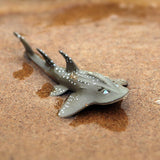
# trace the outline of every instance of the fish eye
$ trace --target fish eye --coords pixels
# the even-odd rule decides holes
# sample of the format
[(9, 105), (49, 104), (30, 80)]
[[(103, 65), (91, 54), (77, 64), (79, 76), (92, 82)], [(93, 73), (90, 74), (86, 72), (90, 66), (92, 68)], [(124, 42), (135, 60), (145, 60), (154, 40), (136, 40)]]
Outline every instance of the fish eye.
[(109, 90), (106, 89), (102, 87), (97, 90), (105, 95), (109, 93)]
[(104, 89), (102, 93), (106, 95), (107, 93), (108, 95), (109, 91), (105, 89)]

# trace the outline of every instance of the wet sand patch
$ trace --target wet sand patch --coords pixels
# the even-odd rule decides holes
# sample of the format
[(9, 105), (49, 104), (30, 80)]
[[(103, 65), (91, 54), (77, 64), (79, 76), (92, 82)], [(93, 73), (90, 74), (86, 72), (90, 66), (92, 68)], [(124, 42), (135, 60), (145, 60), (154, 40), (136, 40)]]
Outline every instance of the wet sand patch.
[(44, 98), (46, 98), (50, 96), (50, 94), (54, 87), (49, 83), (44, 83), (46, 84), (43, 84), (42, 88), (37, 91), (36, 93), (39, 97)]
[(24, 80), (25, 78), (30, 76), (33, 72), (33, 70), (32, 66), (24, 62), (22, 66), (23, 68), (20, 70), (13, 72), (13, 77), (20, 80)]

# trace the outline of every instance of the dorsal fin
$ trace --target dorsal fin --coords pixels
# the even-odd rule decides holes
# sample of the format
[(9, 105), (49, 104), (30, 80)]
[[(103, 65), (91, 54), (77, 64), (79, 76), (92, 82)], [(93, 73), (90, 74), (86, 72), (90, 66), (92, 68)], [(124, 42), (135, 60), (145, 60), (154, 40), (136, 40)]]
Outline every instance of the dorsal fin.
[(68, 55), (63, 52), (64, 51), (59, 50), (59, 53), (65, 58), (66, 62), (66, 71), (69, 72), (78, 71), (79, 70), (75, 63), (74, 62)]
[(49, 66), (55, 67), (57, 65), (50, 59), (52, 58), (49, 58), (47, 54), (43, 51), (42, 50), (37, 48), (37, 51), (42, 55), (46, 62)]

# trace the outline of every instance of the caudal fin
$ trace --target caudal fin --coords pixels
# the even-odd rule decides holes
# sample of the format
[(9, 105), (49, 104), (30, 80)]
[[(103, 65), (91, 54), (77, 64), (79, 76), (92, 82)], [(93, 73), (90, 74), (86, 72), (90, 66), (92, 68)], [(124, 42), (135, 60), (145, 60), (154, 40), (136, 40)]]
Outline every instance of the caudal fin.
[(34, 53), (32, 49), (29, 44), (25, 41), (24, 37), (19, 34), (15, 32), (13, 32), (14, 35), (18, 38), (19, 38), (23, 45), (25, 49), (26, 53), (29, 57), (33, 55)]
[(54, 62), (46, 55), (48, 54), (45, 54), (42, 50), (38, 49), (37, 49), (39, 53), (43, 56), (43, 59), (37, 54), (33, 51), (29, 44), (28, 44), (24, 38), (24, 37), (19, 34), (15, 32), (13, 34), (18, 38), (19, 38), (25, 49), (25, 53), (29, 58), (30, 59), (40, 67), (46, 72), (49, 72), (49, 68), (51, 67), (54, 68), (56, 66)]

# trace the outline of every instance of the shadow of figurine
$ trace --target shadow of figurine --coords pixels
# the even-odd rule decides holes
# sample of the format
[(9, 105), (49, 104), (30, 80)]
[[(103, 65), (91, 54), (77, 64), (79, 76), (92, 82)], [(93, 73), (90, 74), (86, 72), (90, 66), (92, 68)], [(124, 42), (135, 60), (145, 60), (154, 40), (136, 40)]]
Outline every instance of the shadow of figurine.
[(117, 103), (106, 106), (95, 105), (91, 106), (77, 114), (74, 119), (70, 124), (72, 126), (76, 127), (83, 124), (83, 125), (86, 124), (94, 123), (97, 124), (102, 127), (106, 129), (108, 129), (112, 131), (119, 132), (125, 131), (126, 128), (128, 124), (128, 119), (127, 115), (123, 109), (121, 107), (121, 102), (117, 102)]

